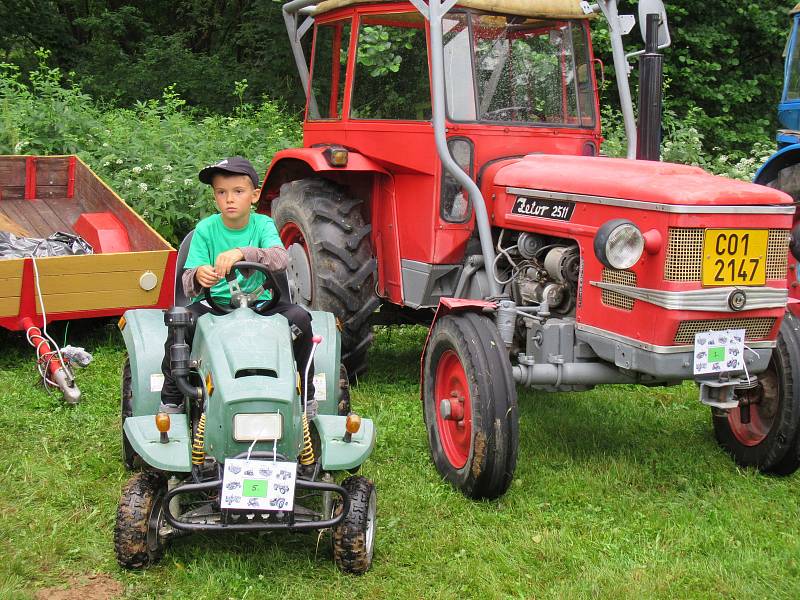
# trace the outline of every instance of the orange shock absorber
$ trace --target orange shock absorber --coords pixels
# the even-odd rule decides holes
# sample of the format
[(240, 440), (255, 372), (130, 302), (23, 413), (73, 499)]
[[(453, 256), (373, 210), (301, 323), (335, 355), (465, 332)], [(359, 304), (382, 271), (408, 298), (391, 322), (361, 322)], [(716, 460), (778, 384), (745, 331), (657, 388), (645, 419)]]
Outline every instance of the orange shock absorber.
[(303, 429), (303, 446), (300, 455), (299, 463), (303, 465), (310, 465), (315, 462), (315, 458), (310, 431), (307, 415), (304, 412), (301, 416), (301, 418)]
[(198, 466), (202, 466), (205, 458), (204, 447), (204, 433), (206, 417), (206, 413), (203, 413), (199, 420), (195, 437), (193, 441), (192, 450), (192, 464)]

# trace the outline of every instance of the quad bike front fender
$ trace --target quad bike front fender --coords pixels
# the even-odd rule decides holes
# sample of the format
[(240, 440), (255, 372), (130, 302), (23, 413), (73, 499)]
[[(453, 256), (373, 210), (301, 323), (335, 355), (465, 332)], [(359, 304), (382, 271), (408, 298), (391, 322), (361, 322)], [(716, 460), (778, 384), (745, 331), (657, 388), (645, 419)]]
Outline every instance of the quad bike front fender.
[(130, 362), (131, 372), (132, 416), (153, 415), (158, 411), (160, 403), (160, 392), (163, 379), (161, 368), (167, 333), (163, 311), (156, 309), (138, 309), (126, 311), (123, 316), (124, 324), (121, 329)]
[(350, 442), (344, 442), (346, 416), (342, 416), (318, 414), (313, 420), (321, 441), (321, 451), (320, 462), (323, 469), (327, 471), (338, 471), (356, 468), (366, 461), (374, 448), (375, 440), (375, 428), (372, 419), (362, 418), (360, 430), (353, 435)]
[[(312, 326), (313, 334), (321, 336), (322, 340), (314, 355), (314, 363), (316, 395), (319, 403), (318, 413), (336, 415), (341, 392), (339, 387), (341, 352), (341, 335), (337, 328), (335, 318), (332, 313), (320, 311), (310, 311), (312, 316)], [(300, 370), (300, 378), (304, 376), (304, 370)]]
[(190, 451), (191, 441), (187, 417), (185, 414), (171, 414), (170, 419), (170, 428), (167, 433), (169, 441), (163, 444), (160, 440), (160, 433), (155, 426), (155, 419), (152, 415), (128, 417), (123, 424), (123, 428), (128, 440), (135, 451), (147, 465), (166, 472), (191, 472), (191, 460)]

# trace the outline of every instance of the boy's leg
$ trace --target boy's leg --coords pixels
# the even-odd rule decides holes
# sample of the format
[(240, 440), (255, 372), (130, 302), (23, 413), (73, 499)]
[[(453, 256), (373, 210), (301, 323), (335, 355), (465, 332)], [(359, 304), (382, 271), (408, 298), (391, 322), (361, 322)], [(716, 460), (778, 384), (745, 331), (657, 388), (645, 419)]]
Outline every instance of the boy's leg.
[(296, 304), (279, 302), (277, 306), (270, 310), (266, 314), (283, 314), (292, 325), (299, 329), (299, 335), (295, 336), (293, 342), (293, 350), (301, 382), (301, 391), (308, 399), (307, 413), (310, 418), (317, 414), (317, 402), (314, 397), (315, 389), (313, 381), (314, 375), (314, 366), (312, 362), (309, 368), (307, 386), (305, 380), (306, 370), (313, 346), (312, 340), (313, 334), (311, 324), (312, 317), (306, 309)]
[[(161, 367), (164, 378), (164, 383), (161, 392), (161, 403), (167, 407), (182, 407), (183, 401), (183, 395), (178, 388), (172, 375), (170, 365), (170, 347), (174, 342), (172, 331), (168, 330), (167, 337), (165, 341), (165, 349), (164, 356)], [(196, 302), (186, 307), (192, 315), (192, 320), (187, 330), (186, 343), (191, 347), (194, 335), (197, 319), (201, 316), (211, 311), (209, 306)]]

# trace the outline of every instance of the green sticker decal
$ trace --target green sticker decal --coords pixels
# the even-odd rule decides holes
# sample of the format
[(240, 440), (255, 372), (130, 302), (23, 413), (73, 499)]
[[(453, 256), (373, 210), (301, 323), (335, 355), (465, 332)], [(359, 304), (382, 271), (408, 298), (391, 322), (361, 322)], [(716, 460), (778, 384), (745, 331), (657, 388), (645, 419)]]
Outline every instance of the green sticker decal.
[(245, 479), (243, 483), (243, 496), (248, 497), (267, 497), (267, 481), (263, 480), (249, 480)]
[(725, 360), (725, 347), (723, 346), (721, 347), (710, 347), (708, 351), (708, 359), (709, 363), (713, 363), (720, 362)]

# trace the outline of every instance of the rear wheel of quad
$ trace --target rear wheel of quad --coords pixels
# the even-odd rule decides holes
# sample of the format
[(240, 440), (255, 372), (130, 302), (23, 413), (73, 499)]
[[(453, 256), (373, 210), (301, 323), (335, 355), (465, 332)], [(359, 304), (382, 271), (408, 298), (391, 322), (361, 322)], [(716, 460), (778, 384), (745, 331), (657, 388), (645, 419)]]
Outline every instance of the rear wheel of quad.
[(117, 559), (122, 567), (130, 569), (144, 568), (158, 561), (163, 554), (164, 542), (159, 533), (164, 522), (163, 509), (163, 499), (166, 492), (166, 482), (163, 477), (155, 473), (144, 471), (132, 476), (124, 487), (118, 509), (114, 534), (114, 542)]
[(316, 310), (328, 311), (335, 315), (342, 333), (342, 360), (351, 377), (361, 374), (366, 368), (366, 354), (372, 340), (369, 318), (379, 304), (375, 291), (377, 264), (372, 255), (369, 236), (372, 226), (365, 223), (361, 210), (362, 202), (346, 196), (339, 186), (323, 179), (305, 179), (284, 184), (272, 207), (272, 215), (290, 257), (289, 274), (293, 282), (293, 294), (295, 302)]
[(507, 353), (493, 322), (486, 317), (472, 313), (445, 316), (433, 326), (424, 357), (423, 411), (432, 459), (440, 474), (469, 498), (496, 498), (504, 493), (512, 481), (516, 463), (518, 440), (518, 422), (516, 390)]
[[(334, 559), (338, 567), (344, 572), (354, 574), (363, 574), (371, 567), (374, 550), (374, 539), (376, 527), (376, 493), (374, 484), (363, 476), (350, 476), (341, 484), (347, 491), (350, 498), (349, 509), (343, 520), (332, 530), (332, 542)], [(342, 505), (340, 501), (334, 506), (334, 514), (340, 514)]]
[(785, 475), (793, 473), (800, 465), (798, 454), (798, 421), (800, 417), (800, 386), (793, 383), (794, 375), (800, 373), (800, 321), (788, 312), (785, 317), (767, 370), (759, 375), (757, 385), (748, 392), (736, 392), (741, 402), (747, 403), (728, 411), (712, 409), (715, 437), (722, 448), (729, 452), (737, 464), (746, 467), (755, 467), (766, 473)]
[(132, 415), (132, 408), (133, 396), (132, 392), (130, 359), (126, 358), (122, 373), (121, 390), (121, 419), (122, 455), (124, 467), (128, 470), (133, 470), (139, 466), (141, 459), (131, 445), (124, 430), (124, 424), (126, 419)]

